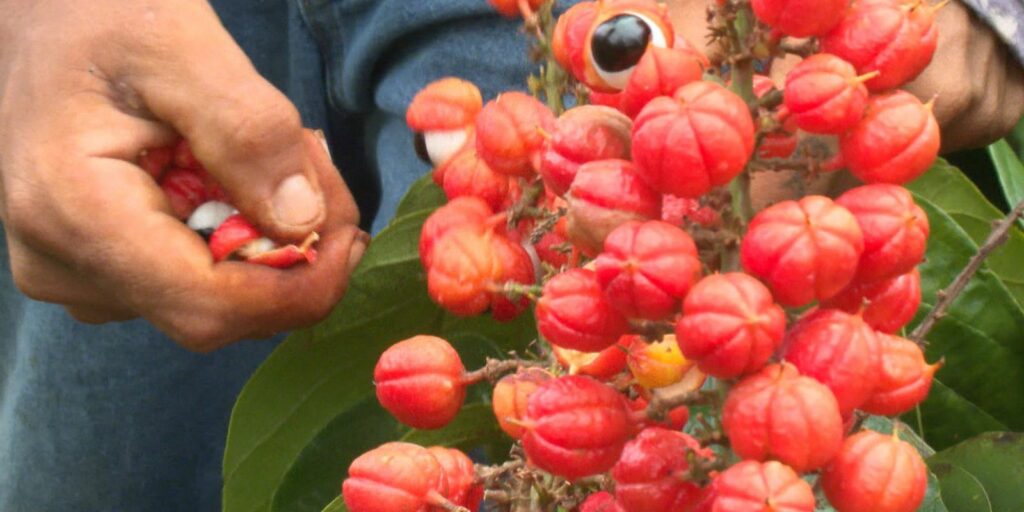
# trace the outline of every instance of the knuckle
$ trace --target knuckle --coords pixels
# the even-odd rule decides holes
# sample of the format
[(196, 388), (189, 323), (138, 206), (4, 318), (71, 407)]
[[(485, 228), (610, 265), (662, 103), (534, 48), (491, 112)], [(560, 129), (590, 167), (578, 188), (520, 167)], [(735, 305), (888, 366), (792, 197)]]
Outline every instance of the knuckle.
[(200, 353), (208, 353), (220, 348), (234, 339), (228, 324), (223, 320), (213, 315), (193, 315), (185, 318), (171, 320), (170, 325), (166, 330), (167, 334), (178, 344), (189, 351)]
[(301, 116), (295, 107), (279, 92), (268, 87), (265, 92), (256, 93), (251, 97), (247, 97), (243, 106), (231, 118), (228, 129), (240, 151), (260, 153), (273, 146), (283, 134), (299, 134), (302, 126)]

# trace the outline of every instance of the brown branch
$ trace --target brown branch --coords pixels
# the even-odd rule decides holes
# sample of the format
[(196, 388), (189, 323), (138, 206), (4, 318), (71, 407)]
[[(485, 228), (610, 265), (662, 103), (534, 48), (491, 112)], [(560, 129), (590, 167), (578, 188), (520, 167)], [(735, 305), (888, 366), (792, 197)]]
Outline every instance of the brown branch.
[(678, 383), (662, 388), (656, 389), (653, 393), (645, 413), (647, 417), (657, 421), (663, 420), (669, 412), (679, 406), (701, 402), (707, 399), (706, 393), (700, 389), (692, 390), (692, 383), (684, 380)]
[(798, 43), (790, 39), (785, 39), (779, 43), (778, 47), (782, 52), (799, 56), (802, 58), (806, 58), (819, 52), (818, 47), (817, 40), (813, 38), (810, 38)]
[(995, 223), (991, 232), (985, 241), (963, 269), (950, 285), (937, 293), (938, 300), (930, 312), (912, 333), (909, 338), (923, 347), (928, 344), (924, 339), (938, 320), (945, 316), (947, 310), (955, 300), (964, 290), (984, 261), (996, 248), (1005, 243), (1008, 238), (1010, 230), (1024, 213), (1024, 199), (1015, 206), (1015, 207), (1005, 218)]
[(486, 380), (492, 383), (509, 373), (517, 371), (521, 368), (528, 367), (541, 367), (546, 364), (539, 361), (523, 360), (514, 358), (510, 359), (494, 359), (488, 358), (484, 366), (476, 370), (463, 374), (462, 379), (462, 383), (468, 386)]

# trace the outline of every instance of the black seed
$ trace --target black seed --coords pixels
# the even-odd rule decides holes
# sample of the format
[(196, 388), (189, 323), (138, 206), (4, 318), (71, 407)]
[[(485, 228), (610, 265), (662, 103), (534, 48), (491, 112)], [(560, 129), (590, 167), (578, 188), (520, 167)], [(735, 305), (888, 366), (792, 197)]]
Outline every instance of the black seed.
[(211, 227), (212, 228), (203, 228), (194, 231), (201, 236), (204, 240), (209, 241), (215, 229)]
[(414, 146), (417, 156), (423, 161), (429, 164), (432, 164), (426, 145), (424, 133), (416, 132), (414, 135)]
[(592, 37), (591, 49), (595, 64), (602, 70), (606, 72), (616, 72), (628, 69), (636, 65), (644, 54), (651, 38), (651, 28), (638, 16), (630, 14), (621, 14), (605, 21), (596, 28)]

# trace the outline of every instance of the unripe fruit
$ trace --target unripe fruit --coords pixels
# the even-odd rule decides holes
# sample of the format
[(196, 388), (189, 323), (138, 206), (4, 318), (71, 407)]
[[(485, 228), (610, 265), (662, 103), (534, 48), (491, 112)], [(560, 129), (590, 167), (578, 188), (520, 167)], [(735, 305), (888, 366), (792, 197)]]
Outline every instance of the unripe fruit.
[(491, 303), (490, 293), (494, 286), (494, 282), (501, 272), (500, 263), (490, 239), (494, 234), (477, 226), (462, 226), (448, 231), (438, 238), (431, 252), (431, 265), (427, 270), (428, 293), (434, 302), (458, 316), (472, 316), (483, 312)]
[(619, 106), (626, 115), (632, 118), (637, 116), (650, 101), (660, 96), (672, 96), (682, 85), (701, 80), (703, 68), (698, 54), (691, 50), (683, 48), (667, 48), (651, 47), (644, 54), (633, 71), (621, 94)]
[(537, 368), (528, 368), (503, 377), (495, 384), (492, 395), (492, 408), (501, 429), (514, 439), (519, 439), (524, 435), (525, 429), (521, 426), (525, 416), (530, 395), (534, 392), (545, 382), (552, 379), (552, 375), (543, 369)]
[(785, 312), (773, 301), (770, 291), (756, 279), (742, 273), (713, 274), (698, 282), (686, 297), (683, 306), (683, 315), (676, 324), (676, 338), (683, 354), (690, 359), (696, 361), (702, 371), (717, 378), (726, 379), (757, 371), (764, 366), (782, 342), (786, 321)]
[(757, 18), (773, 28), (784, 34), (795, 37), (802, 37), (819, 36), (829, 31), (842, 19), (847, 6), (847, 0), (800, 0), (796, 1), (772, 0), (752, 0), (751, 5)]
[(879, 75), (865, 83), (871, 91), (876, 92), (898, 87), (916, 77), (930, 63), (937, 44), (938, 32), (934, 24), (935, 8), (921, 2), (915, 3), (898, 0), (857, 0), (846, 12), (841, 21), (830, 32), (820, 39), (822, 51), (836, 55), (853, 64), (861, 75), (878, 70)]
[(912, 409), (926, 398), (930, 389), (934, 374), (940, 368), (940, 364), (928, 365), (920, 347), (908, 339), (886, 334), (878, 334), (881, 345), (881, 369), (875, 390), (861, 407), (866, 413), (888, 416), (899, 415)]
[(840, 309), (849, 313), (860, 313), (866, 323), (875, 330), (886, 333), (895, 333), (913, 319), (921, 302), (920, 274), (916, 268), (909, 273), (887, 280), (865, 284), (853, 283), (836, 296), (823, 303), (823, 307)]
[(856, 126), (840, 138), (840, 147), (842, 158), (850, 172), (866, 183), (886, 183), (901, 184), (909, 182), (921, 175), (931, 166), (937, 156), (940, 146), (940, 136), (938, 124), (929, 106), (923, 105), (915, 96), (903, 91), (896, 91), (883, 95), (870, 97), (864, 116)]
[(593, 271), (582, 269), (571, 269), (552, 278), (545, 284), (541, 296), (536, 305), (535, 314), (540, 334), (551, 343), (566, 348), (587, 352), (597, 352), (612, 346), (628, 329), (628, 323), (622, 315), (612, 308), (605, 298)]
[(734, 465), (717, 476), (713, 482), (715, 496), (711, 512), (813, 512), (815, 508), (815, 497), (811, 486), (789, 467), (776, 461), (759, 462), (748, 460)]
[(784, 363), (769, 365), (760, 372), (742, 380), (730, 391), (723, 408), (722, 419), (725, 432), (730, 439), (733, 450), (743, 458), (761, 461), (775, 459), (788, 465), (798, 472), (810, 471), (825, 465), (839, 449), (843, 436), (843, 423), (835, 397), (828, 388), (812, 378), (800, 375), (794, 366)]
[(548, 472), (571, 481), (608, 471), (617, 461), (625, 443), (632, 432), (632, 424), (624, 398), (615, 390), (587, 377), (579, 376), (565, 376), (546, 382), (530, 396), (525, 424), (527, 432), (522, 439), (522, 446), (530, 463)]
[(640, 179), (638, 166), (626, 160), (601, 160), (580, 166), (566, 199), (568, 205), (567, 224), (569, 239), (588, 256), (595, 256), (602, 250), (604, 241), (610, 232), (623, 223), (634, 220), (647, 220), (660, 218), (661, 196), (652, 190)]
[(794, 325), (787, 335), (785, 359), (796, 367), (801, 374), (813, 378), (826, 385), (833, 393), (839, 405), (840, 411), (845, 418), (863, 404), (872, 393), (877, 382), (881, 368), (881, 346), (874, 332), (859, 315), (852, 315), (838, 310), (820, 309), (808, 314)]
[(740, 97), (714, 82), (698, 81), (682, 86), (672, 98), (657, 98), (648, 103), (636, 118), (633, 127), (632, 149), (634, 160), (641, 169), (641, 176), (656, 192), (694, 198), (701, 196), (713, 188), (727, 184), (743, 170), (753, 152), (754, 146), (754, 125), (747, 105)]
[(605, 381), (622, 372), (626, 367), (628, 341), (624, 344), (623, 340), (630, 340), (630, 336), (624, 336), (615, 344), (599, 352), (581, 352), (552, 345), (552, 351), (559, 363), (566, 368), (567, 373), (571, 375), (579, 374), (589, 376), (599, 380)]
[(803, 306), (816, 299), (821, 300), (828, 299), (842, 290), (854, 277), (859, 259), (863, 251), (863, 236), (855, 218), (850, 212), (825, 197), (811, 195), (796, 201), (780, 202), (758, 213), (751, 222), (741, 244), (741, 259), (744, 268), (767, 283), (778, 302), (786, 306)]
[(613, 108), (593, 105), (584, 105), (570, 109), (557, 118), (554, 124), (553, 131), (544, 143), (540, 159), (539, 171), (546, 185), (557, 195), (564, 195), (569, 189), (580, 166), (588, 162), (610, 159), (628, 159), (630, 154), (630, 135), (632, 124), (631, 120)]
[(536, 279), (536, 274), (533, 262), (530, 256), (521, 244), (511, 241), (507, 236), (495, 235), (491, 239), (500, 269), (494, 280), (494, 286), (498, 290), (491, 293), (491, 314), (497, 321), (509, 321), (515, 318), (529, 306), (529, 299), (525, 296), (515, 300), (510, 299), (500, 288), (507, 283), (515, 283), (525, 285), (532, 285)]
[(450, 230), (458, 227), (475, 225), (482, 227), (487, 219), (494, 213), (485, 201), (477, 197), (467, 196), (454, 199), (437, 209), (427, 218), (422, 227), (419, 245), (419, 253), (424, 269), (431, 267), (431, 252), (438, 239)]
[(476, 148), (470, 143), (457, 152), (436, 170), (436, 175), (441, 176), (441, 185), (447, 198), (451, 200), (461, 197), (472, 196), (481, 198), (495, 211), (502, 210), (509, 195), (510, 185), (509, 177), (498, 173), (493, 170), (479, 157)]
[(917, 510), (923, 499), (927, 486), (927, 468), (913, 446), (894, 435), (886, 435), (873, 431), (865, 430), (848, 438), (834, 460), (825, 468), (820, 477), (821, 485), (829, 501), (838, 512), (912, 512)]
[(690, 466), (688, 462), (690, 452), (695, 452), (699, 457), (710, 458), (710, 453), (702, 449), (697, 441), (687, 434), (658, 427), (645, 428), (635, 439), (627, 443), (612, 471), (612, 476), (616, 483), (615, 490), (616, 501), (625, 512), (671, 512), (683, 510), (693, 502), (701, 492), (699, 485), (685, 478)]
[(410, 443), (392, 442), (380, 446), (356, 458), (348, 468), (348, 477), (343, 481), (342, 492), (347, 509), (353, 512), (392, 512), (396, 511), (425, 512), (433, 510), (432, 505), (444, 502), (442, 486), (446, 483), (440, 464), (427, 449)]
[(654, 320), (664, 319), (678, 311), (681, 302), (694, 282), (700, 277), (701, 265), (695, 244), (690, 236), (681, 229), (661, 221), (632, 222), (620, 225), (605, 238), (604, 251), (595, 259), (595, 272), (609, 303), (627, 317)]
[(404, 424), (421, 429), (433, 429), (443, 427), (456, 416), (465, 398), (465, 385), (462, 380), (465, 369), (457, 352), (447, 341), (433, 336), (419, 335), (392, 345), (380, 356), (374, 371), (374, 379), (377, 397), (383, 407)]
[(591, 1), (583, 1), (574, 5), (559, 16), (551, 40), (552, 53), (560, 65), (582, 83), (584, 76), (585, 59), (584, 54), (586, 49), (588, 36), (597, 14), (597, 2)]
[(447, 482), (447, 497), (453, 504), (476, 510), (483, 496), (483, 487), (474, 484), (476, 476), (473, 461), (461, 451), (457, 449), (439, 446), (435, 446), (427, 449), (430, 454), (434, 456), (440, 466), (442, 474)]
[(802, 61), (787, 74), (784, 98), (785, 104), (800, 128), (808, 132), (823, 134), (839, 134), (853, 128), (861, 118), (867, 103), (868, 92), (851, 64), (833, 55), (827, 54), (816, 54)]
[(650, 389), (668, 386), (676, 383), (687, 377), (693, 382), (693, 389), (698, 389), (704, 380), (703, 374), (694, 368), (694, 362), (686, 359), (679, 349), (674, 336), (666, 335), (663, 340), (652, 343), (648, 343), (638, 336), (630, 343), (627, 364), (637, 383), (646, 388)]
[(530, 178), (536, 170), (535, 165), (544, 142), (543, 131), (550, 131), (554, 122), (554, 115), (546, 106), (535, 98), (520, 92), (513, 91), (503, 93), (485, 105), (476, 117), (476, 149), (479, 156), (496, 172), (508, 175)]
[(836, 203), (848, 209), (856, 218), (864, 236), (864, 249), (859, 262), (856, 280), (860, 282), (870, 282), (888, 279), (911, 272), (923, 259), (929, 232), (929, 222), (926, 214), (914, 201), (910, 193), (903, 187), (885, 184), (873, 184), (851, 189), (837, 199)]
[(622, 512), (622, 510), (615, 501), (615, 497), (610, 493), (606, 491), (600, 491), (589, 495), (579, 506), (575, 512)]

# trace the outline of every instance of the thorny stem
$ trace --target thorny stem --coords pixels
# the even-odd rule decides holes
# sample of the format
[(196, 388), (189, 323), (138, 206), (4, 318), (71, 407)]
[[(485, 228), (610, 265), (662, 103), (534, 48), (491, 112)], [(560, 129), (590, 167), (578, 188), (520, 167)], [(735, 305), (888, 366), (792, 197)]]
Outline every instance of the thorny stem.
[(934, 326), (936, 322), (944, 316), (947, 310), (955, 300), (964, 290), (974, 275), (980, 268), (985, 259), (998, 247), (1007, 241), (1010, 230), (1024, 213), (1024, 201), (1022, 199), (1006, 217), (996, 223), (985, 241), (963, 269), (950, 285), (937, 293), (938, 301), (929, 313), (908, 338), (924, 348), (927, 344), (924, 338)]
[(489, 382), (494, 383), (506, 374), (514, 372), (524, 367), (543, 367), (544, 363), (537, 361), (523, 360), (514, 358), (512, 359), (494, 359), (488, 358), (484, 366), (476, 370), (465, 373), (462, 377), (461, 382), (466, 385), (472, 385), (486, 380)]

